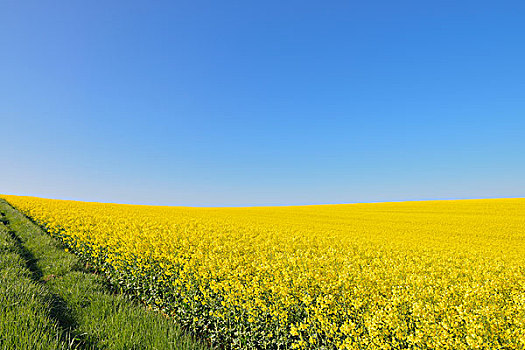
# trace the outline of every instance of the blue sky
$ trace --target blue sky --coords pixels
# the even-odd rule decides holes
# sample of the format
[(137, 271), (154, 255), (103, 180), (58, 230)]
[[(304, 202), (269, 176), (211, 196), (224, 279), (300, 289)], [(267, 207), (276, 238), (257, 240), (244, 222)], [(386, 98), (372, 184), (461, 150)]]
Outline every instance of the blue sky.
[(0, 5), (0, 146), (1, 152), (0, 193), (35, 195), (44, 197), (116, 202), (183, 205), (264, 205), (338, 203), (451, 198), (525, 197), (525, 4), (520, 1), (350, 1), (189, 1), (2, 1)]

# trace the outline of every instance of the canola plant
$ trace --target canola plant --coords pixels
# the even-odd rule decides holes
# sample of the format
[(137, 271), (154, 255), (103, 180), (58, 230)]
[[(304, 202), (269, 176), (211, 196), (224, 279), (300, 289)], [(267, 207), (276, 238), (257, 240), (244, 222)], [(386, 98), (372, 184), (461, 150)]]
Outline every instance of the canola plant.
[(78, 255), (120, 289), (135, 295), (151, 307), (157, 309), (208, 339), (215, 346), (234, 349), (525, 349), (525, 199), (500, 199), (274, 207), (216, 208), (166, 207), (94, 203), (13, 196), (1, 196), (63, 243), (65, 248)]

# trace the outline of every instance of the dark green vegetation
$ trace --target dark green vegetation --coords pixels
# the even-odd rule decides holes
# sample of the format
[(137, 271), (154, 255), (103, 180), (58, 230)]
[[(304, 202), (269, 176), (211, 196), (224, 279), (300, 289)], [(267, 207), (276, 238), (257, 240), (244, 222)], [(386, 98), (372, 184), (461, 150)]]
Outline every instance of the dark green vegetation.
[(174, 322), (155, 312), (148, 310), (125, 296), (113, 293), (109, 290), (103, 277), (88, 272), (77, 257), (64, 251), (58, 242), (46, 234), (38, 227), (0, 198), (0, 349), (205, 349), (206, 347), (182, 331)]

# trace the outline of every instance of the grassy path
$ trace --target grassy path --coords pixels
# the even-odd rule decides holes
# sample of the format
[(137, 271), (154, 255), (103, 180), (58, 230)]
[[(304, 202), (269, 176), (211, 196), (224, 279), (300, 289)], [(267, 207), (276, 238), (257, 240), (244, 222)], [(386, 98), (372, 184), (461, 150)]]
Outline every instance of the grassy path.
[(204, 349), (208, 348), (185, 333), (174, 323), (157, 313), (147, 310), (142, 306), (122, 295), (109, 293), (103, 277), (86, 272), (77, 257), (62, 250), (57, 242), (3, 200), (0, 200), (0, 349), (180, 349)]

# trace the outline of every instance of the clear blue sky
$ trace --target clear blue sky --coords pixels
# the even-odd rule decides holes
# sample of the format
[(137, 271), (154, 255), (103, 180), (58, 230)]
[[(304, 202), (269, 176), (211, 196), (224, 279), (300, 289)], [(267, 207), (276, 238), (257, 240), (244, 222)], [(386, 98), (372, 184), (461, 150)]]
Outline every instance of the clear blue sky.
[(244, 205), (334, 203), (452, 198), (525, 197), (525, 2), (519, 1), (202, 1), (1, 1), (0, 7), (0, 193), (36, 195), (45, 197), (116, 202), (184, 205)]

